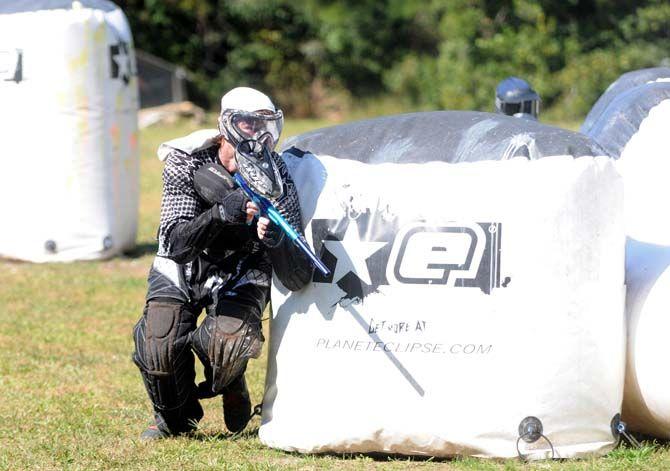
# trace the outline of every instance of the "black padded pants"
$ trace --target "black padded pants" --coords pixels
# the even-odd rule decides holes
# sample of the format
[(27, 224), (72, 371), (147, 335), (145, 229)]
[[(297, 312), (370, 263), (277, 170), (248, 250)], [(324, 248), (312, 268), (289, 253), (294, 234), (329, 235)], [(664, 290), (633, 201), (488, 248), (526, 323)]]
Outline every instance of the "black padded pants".
[(157, 426), (163, 431), (170, 434), (177, 434), (192, 431), (204, 414), (198, 400), (195, 379), (194, 357), (190, 344), (190, 335), (196, 327), (197, 315), (189, 306), (172, 299), (153, 299), (147, 302), (142, 316), (134, 328), (135, 351), (133, 355), (133, 360), (139, 368), (148, 394), (153, 405)]

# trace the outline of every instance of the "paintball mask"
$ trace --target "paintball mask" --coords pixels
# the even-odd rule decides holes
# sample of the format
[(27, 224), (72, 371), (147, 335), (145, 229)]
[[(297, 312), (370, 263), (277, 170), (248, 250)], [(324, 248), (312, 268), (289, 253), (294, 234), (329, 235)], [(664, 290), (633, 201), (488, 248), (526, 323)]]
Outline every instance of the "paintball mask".
[(264, 110), (251, 112), (232, 109), (228, 109), (221, 112), (219, 119), (219, 131), (228, 141), (237, 147), (243, 140), (254, 140), (259, 142), (263, 146), (273, 150), (277, 143), (283, 127), (283, 114), (281, 110), (272, 111), (270, 110)]
[[(250, 200), (257, 204), (262, 214), (267, 216), (274, 224), (278, 225), (283, 232), (302, 252), (325, 277), (330, 276), (330, 270), (311, 249), (304, 238), (282, 215), (276, 207), (272, 204), (271, 199), (278, 200), (284, 193), (284, 183), (271, 152), (267, 147), (257, 140), (248, 139), (240, 142), (236, 147), (235, 156), (238, 170), (234, 175), (234, 179)], [(296, 212), (299, 218), (299, 206)], [(291, 197), (283, 199), (284, 202)]]
[(236, 146), (235, 157), (239, 172), (243, 179), (254, 193), (267, 199), (277, 199), (283, 194), (283, 182), (276, 164), (271, 155), (269, 148), (260, 141), (253, 139), (244, 139)]
[(496, 89), (495, 106), (497, 112), (511, 116), (528, 118), (536, 120), (539, 114), (540, 96), (531, 87), (526, 81), (517, 77), (510, 77), (500, 82)]

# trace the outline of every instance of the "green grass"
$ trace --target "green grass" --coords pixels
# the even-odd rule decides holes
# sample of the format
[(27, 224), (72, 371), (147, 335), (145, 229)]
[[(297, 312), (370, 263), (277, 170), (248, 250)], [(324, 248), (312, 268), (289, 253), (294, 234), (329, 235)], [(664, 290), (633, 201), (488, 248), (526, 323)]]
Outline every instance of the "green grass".
[[(647, 442), (642, 450), (622, 448), (601, 459), (550, 463), (524, 464), (517, 460), (491, 461), (474, 459), (430, 460), (360, 456), (309, 456), (281, 452), (264, 447), (256, 437), (260, 420), (255, 417), (246, 432), (236, 438), (225, 433), (219, 398), (204, 401), (206, 415), (195, 438), (181, 438), (148, 444), (138, 441), (138, 435), (150, 421), (150, 407), (137, 370), (130, 358), (133, 348), (131, 331), (143, 308), (146, 274), (152, 260), (160, 201), (162, 164), (155, 158), (155, 148), (163, 140), (184, 134), (194, 128), (186, 122), (147, 129), (141, 134), (141, 197), (138, 248), (133, 254), (108, 261), (41, 265), (0, 261), (0, 469), (250, 469), (254, 470), (277, 469), (487, 469), (504, 470), (527, 469), (670, 469), (670, 449)], [(248, 379), (254, 403), (261, 401), (264, 385), (265, 356), (249, 365)], [(325, 122), (288, 120), (285, 134), (289, 135), (329, 124)]]

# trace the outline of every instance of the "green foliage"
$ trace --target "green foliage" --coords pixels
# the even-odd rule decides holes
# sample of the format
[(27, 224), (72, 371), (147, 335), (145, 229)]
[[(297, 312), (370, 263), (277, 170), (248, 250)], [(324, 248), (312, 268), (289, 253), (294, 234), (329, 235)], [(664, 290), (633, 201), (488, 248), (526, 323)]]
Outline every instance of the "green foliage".
[(623, 72), (639, 68), (655, 66), (670, 53), (669, 5), (659, 1), (640, 2), (636, 7), (629, 2), (581, 1), (563, 2), (518, 0), (510, 1), (458, 0), (447, 2), (434, 0), (426, 7), (433, 21), (433, 28), (439, 32), (438, 54), (426, 54), (413, 50), (385, 74), (385, 83), (390, 91), (416, 105), (453, 109), (492, 109), (495, 85), (506, 76), (515, 75), (526, 78), (543, 97), (544, 107), (553, 108), (552, 117), (560, 119), (575, 119), (584, 116), (606, 87)]
[(295, 115), (318, 115), (346, 104), (349, 100), (394, 98), (408, 108), (492, 109), (495, 84), (511, 74), (526, 78), (543, 97), (543, 107), (556, 119), (583, 118), (603, 90), (624, 71), (657, 65), (670, 54), (670, 4), (664, 0), (642, 0), (634, 3), (624, 0), (340, 0), (120, 0), (134, 29), (137, 46), (192, 70), (196, 87), (213, 108), (223, 90), (241, 84), (256, 86), (272, 94), (286, 111)]
[(229, 1), (161, 0), (124, 0), (117, 3), (125, 10), (132, 27), (138, 47), (163, 58), (182, 65), (192, 72), (194, 84), (205, 104), (214, 107), (224, 90), (243, 84), (260, 88), (272, 94), (283, 108), (290, 112), (297, 110), (299, 114), (310, 114), (311, 108), (302, 109), (303, 104), (294, 97), (305, 95), (315, 78), (313, 61), (310, 60), (308, 43), (314, 34), (312, 24), (308, 23), (296, 4), (288, 0)]

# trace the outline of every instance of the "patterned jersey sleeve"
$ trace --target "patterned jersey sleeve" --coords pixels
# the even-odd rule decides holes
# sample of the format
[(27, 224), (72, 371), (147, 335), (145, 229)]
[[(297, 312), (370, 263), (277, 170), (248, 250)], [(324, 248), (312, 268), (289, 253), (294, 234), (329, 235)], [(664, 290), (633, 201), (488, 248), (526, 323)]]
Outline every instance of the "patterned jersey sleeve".
[(281, 156), (273, 152), (272, 156), (278, 169), (283, 182), (283, 191), (281, 196), (277, 199), (273, 201), (273, 204), (284, 218), (299, 232), (303, 234), (302, 217), (299, 199), (296, 187), (285, 163)]
[(203, 211), (202, 204), (195, 191), (193, 184), (193, 176), (197, 166), (195, 160), (187, 154), (175, 150), (168, 155), (163, 172), (163, 192), (161, 206), (160, 224), (158, 237), (159, 241), (159, 255), (169, 256), (172, 251), (169, 237), (171, 232), (178, 223), (192, 220)]
[[(313, 269), (311, 262), (291, 241), (288, 237), (284, 237), (282, 242), (277, 248), (268, 249), (274, 272), (285, 287), (293, 291), (299, 290), (311, 280)], [(304, 234), (300, 204), (297, 189), (283, 159), (277, 154), (273, 152), (273, 157), (283, 181), (283, 193), (273, 204), (281, 214), (300, 234)]]

